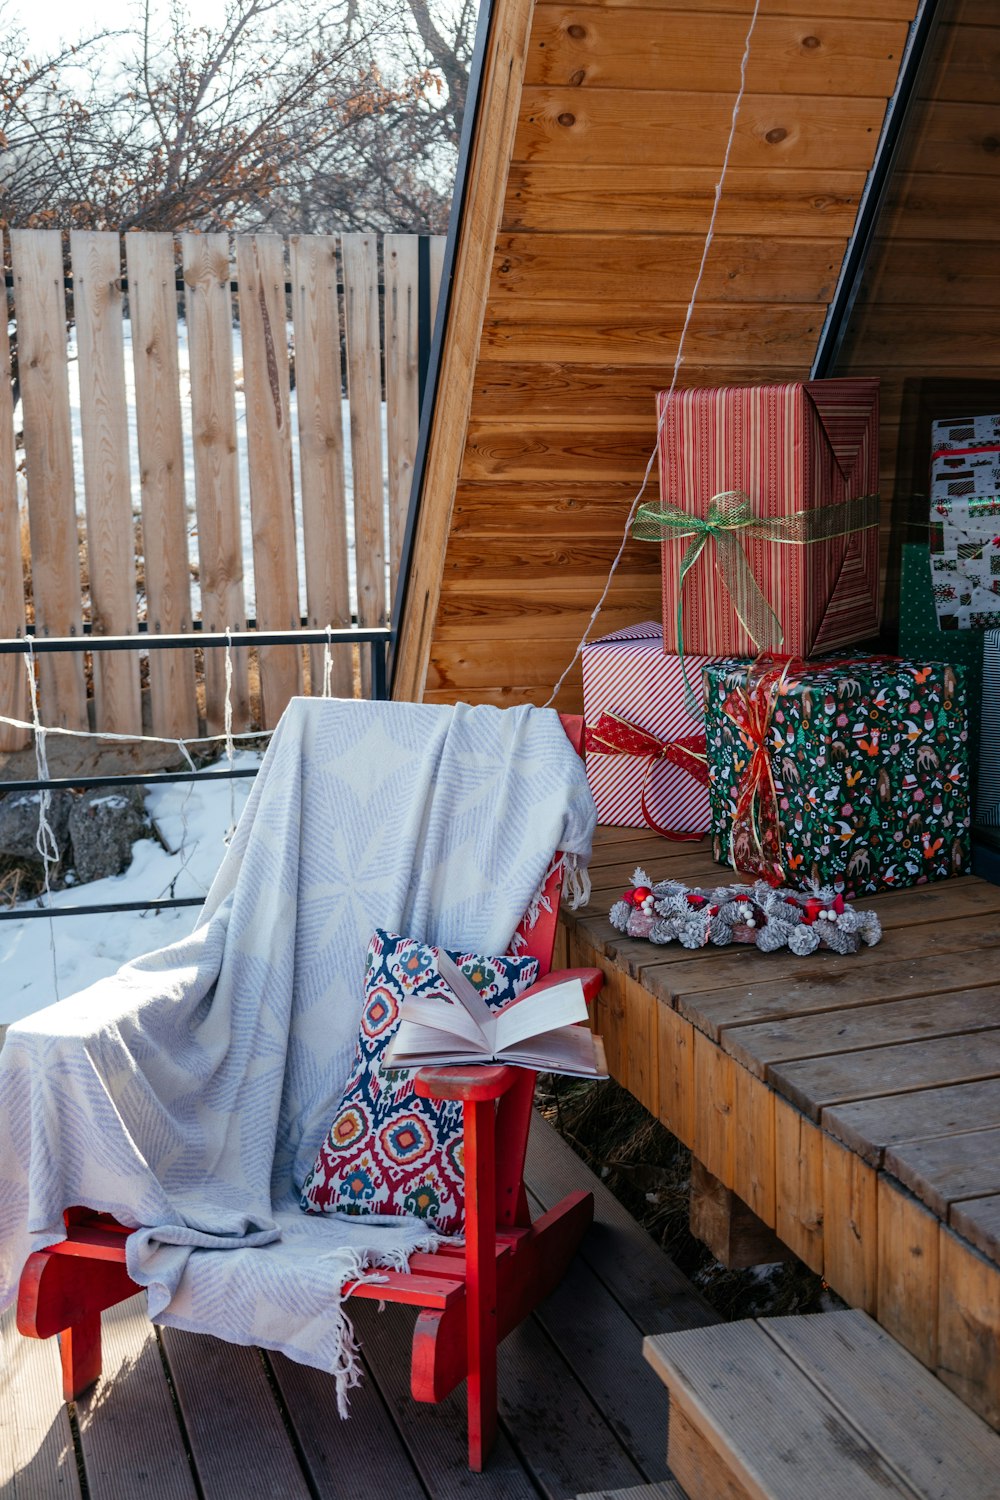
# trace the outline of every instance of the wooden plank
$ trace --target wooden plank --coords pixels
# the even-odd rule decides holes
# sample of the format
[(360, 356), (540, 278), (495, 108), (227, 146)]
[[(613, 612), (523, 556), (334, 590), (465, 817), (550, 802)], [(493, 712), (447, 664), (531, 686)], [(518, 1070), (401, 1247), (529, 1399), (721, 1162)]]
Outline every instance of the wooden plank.
[[(527, 532), (521, 532), (521, 538), (501, 547), (486, 538), (451, 538), (444, 571), (445, 578), (463, 578), (504, 579), (514, 584), (521, 580), (543, 578), (561, 572), (580, 574), (610, 566), (621, 539), (619, 526), (617, 535), (609, 534), (601, 538), (579, 538), (571, 533), (550, 540)], [(630, 557), (630, 569), (660, 576), (660, 558), (652, 547), (643, 552), (636, 551)]]
[(950, 1209), (950, 1220), (955, 1232), (961, 1235), (985, 1256), (1000, 1266), (1000, 1195), (994, 1195), (954, 1204)]
[[(606, 1425), (646, 1478), (667, 1477), (664, 1437), (668, 1416), (667, 1394), (641, 1355), (641, 1330), (626, 1314), (592, 1269), (579, 1256), (574, 1259), (558, 1288), (539, 1306), (536, 1319), (563, 1356)], [(598, 1461), (594, 1472), (604, 1472)]]
[(156, 1333), (146, 1317), (145, 1296), (140, 1294), (104, 1313), (102, 1320), (104, 1372), (98, 1385), (76, 1401), (76, 1414), (90, 1500), (196, 1500), (203, 1500), (193, 1477), (162, 1364)]
[(815, 1121), (827, 1106), (853, 1100), (915, 1091), (919, 1089), (1000, 1076), (1000, 1030), (979, 1032), (973, 1039), (963, 1036), (947, 1037), (784, 1064), (769, 1070), (769, 1083)]
[(406, 613), (401, 626), (392, 691), (396, 698), (420, 699), (423, 692), (440, 592), (441, 563), (446, 549), (452, 503), (460, 469), (473, 386), (473, 374), (485, 308), (488, 282), (517, 122), (533, 0), (512, 0), (491, 26), (484, 53), (478, 130), (474, 131), (470, 150), (466, 197), (454, 256), (452, 294), (442, 350), (439, 384), (431, 426), (422, 505), (416, 534)]
[[(186, 633), (192, 630), (177, 336), (177, 296), (175, 286), (174, 244), (172, 234), (126, 234), (125, 240), (136, 396), (136, 413), (141, 492), (147, 625), (151, 633)], [(149, 658), (150, 701), (153, 733), (183, 739), (198, 734), (193, 652), (189, 650), (152, 651)]]
[[(1000, 1299), (997, 1294), (997, 1267), (945, 1227), (941, 1225), (937, 1376), (968, 1405), (994, 1427), (1000, 1427), (1000, 1360), (996, 1359), (1000, 1332)], [(996, 1465), (989, 1476), (995, 1480)]]
[[(961, 975), (968, 955), (971, 969), (976, 972), (976, 961), (970, 952), (981, 934), (986, 953), (999, 945), (978, 915), (954, 918), (941, 922), (910, 922), (905, 911), (887, 902), (879, 911), (886, 922), (898, 915), (898, 926), (887, 927), (882, 945), (862, 954), (815, 953), (808, 960), (798, 960), (785, 949), (769, 955), (746, 950), (704, 950), (695, 956), (668, 948), (657, 954), (658, 963), (639, 964), (639, 976), (652, 992), (674, 1005), (707, 1037), (718, 1038), (722, 1025), (765, 1019), (772, 1014), (808, 1013), (808, 998), (814, 985), (819, 1012), (845, 1004), (851, 989), (861, 1001), (871, 1001), (867, 986), (858, 986), (859, 966), (874, 981), (888, 955), (905, 947), (904, 969), (918, 968), (920, 960), (928, 959), (928, 973), (940, 972), (929, 967), (942, 955), (945, 972), (952, 964)], [(780, 995), (784, 988), (790, 996), (787, 1007)], [(644, 944), (643, 957), (652, 953), (651, 945)], [(969, 972), (963, 972), (964, 983), (969, 983)], [(975, 978), (983, 977), (980, 965)], [(895, 982), (888, 980), (890, 994)], [(675, 963), (666, 958), (675, 953)], [(931, 987), (940, 982), (931, 978)]]
[[(755, 1055), (769, 1036), (779, 1037), (782, 1023), (808, 1016), (821, 1016), (823, 1025), (847, 1024), (849, 1008), (870, 1008), (875, 1000), (880, 1011), (884, 1002), (961, 991), (983, 979), (985, 954), (1000, 947), (1000, 927), (985, 930), (978, 919), (957, 920), (915, 935), (919, 939), (915, 953), (908, 934), (905, 958), (888, 959), (889, 947), (866, 951), (860, 960), (854, 955), (844, 956), (842, 963), (826, 952), (815, 955), (814, 961), (773, 979), (758, 978), (759, 966), (747, 976), (752, 982), (700, 993), (681, 1003), (697, 1010), (700, 1028), (717, 1041), (724, 1030), (728, 1049), (742, 1039), (742, 1029), (750, 1024), (754, 1032), (747, 1049)], [(925, 947), (924, 935), (954, 944), (952, 950)], [(770, 1033), (764, 1023), (773, 1023)]]
[(735, 1133), (733, 1170), (733, 1189), (763, 1223), (773, 1228), (776, 1222), (774, 1093), (744, 1068), (737, 1068), (735, 1113), (738, 1127)]
[[(823, 13), (846, 17), (868, 18), (871, 14), (871, 6), (864, 0), (836, 0), (824, 0), (821, 9)], [(691, 12), (691, 0), (605, 0), (614, 8), (620, 5), (649, 11), (672, 10)], [(915, 0), (882, 0), (878, 10), (885, 19), (913, 20), (916, 10)], [(754, 7), (753, 0), (713, 0), (712, 5), (703, 12), (713, 19), (723, 10), (740, 14), (749, 19)], [(801, 0), (775, 0), (769, 7), (769, 13), (777, 15), (784, 14), (800, 17), (802, 13)], [(988, 0), (974, 0), (980, 6), (988, 5)], [(967, 6), (971, 0), (962, 0)]]
[[(593, 1482), (594, 1473), (600, 1473), (610, 1486), (626, 1486), (657, 1475), (644, 1474), (614, 1437), (600, 1410), (588, 1397), (570, 1364), (563, 1361), (533, 1318), (522, 1323), (502, 1342), (498, 1362), (499, 1406), (505, 1425), (516, 1437), (518, 1448), (542, 1494), (553, 1498), (574, 1494)], [(559, 1424), (562, 1440), (557, 1446), (552, 1440), (553, 1421)], [(666, 1467), (658, 1464), (659, 1475)]]
[[(607, 360), (620, 367), (638, 366), (644, 370), (663, 353), (672, 356), (678, 347), (685, 309), (661, 304), (639, 312), (630, 305), (564, 304), (563, 320), (540, 321), (557, 307), (553, 302), (524, 303), (500, 305), (510, 320), (492, 322), (484, 329), (480, 366), (487, 375), (493, 360), (508, 365), (560, 362), (591, 367)], [(767, 318), (761, 324), (759, 304), (742, 303), (733, 307), (701, 300), (685, 342), (685, 356), (696, 370), (729, 369), (732, 384), (751, 383), (740, 366), (742, 349), (753, 370), (770, 355), (778, 368), (800, 370), (822, 324), (822, 306), (769, 306)], [(807, 294), (812, 287), (819, 303), (829, 291), (827, 284), (804, 276), (797, 290)], [(655, 419), (644, 412), (637, 419), (651, 439), (655, 434)], [(467, 459), (461, 476), (463, 480), (482, 478)], [(542, 412), (524, 419), (530, 429), (546, 420)], [(663, 368), (654, 385), (669, 384), (669, 372)], [(673, 279), (675, 272), (671, 265), (662, 267), (662, 274)], [(575, 481), (588, 476), (570, 472), (567, 477)], [(750, 296), (753, 288), (744, 284), (739, 292)], [(757, 347), (746, 348), (747, 338), (753, 338)], [(477, 411), (476, 428), (482, 419)]]
[[(1000, 1027), (1000, 986), (986, 986), (937, 995), (932, 987), (911, 999), (857, 1006), (808, 1016), (734, 1027), (724, 1026), (720, 1035), (723, 1049), (758, 1077), (765, 1078), (772, 1066), (795, 1059), (845, 1053), (902, 1042), (915, 1042), (924, 1038), (963, 1035), (971, 1038), (976, 1032)], [(877, 973), (865, 975), (863, 988), (870, 993), (879, 994)], [(968, 955), (976, 961), (968, 966), (983, 974), (983, 959), (978, 955)]]
[[(227, 234), (182, 234), (181, 240), (190, 372), (194, 473), (198, 535), (199, 580), (203, 629), (213, 631), (246, 629), (232, 333), (233, 319), (229, 238)], [(220, 650), (205, 651), (204, 671), (207, 731), (215, 735), (224, 731), (226, 687), (225, 658)], [(250, 718), (247, 651), (232, 651), (232, 727), (237, 733), (246, 729)]]
[(851, 1305), (874, 1314), (877, 1306), (878, 1261), (877, 1214), (877, 1173), (829, 1137), (823, 1136), (823, 1277)]
[[(549, 361), (528, 363), (493, 360), (478, 365), (471, 412), (476, 418), (516, 420), (520, 412), (576, 417), (585, 410), (598, 419), (605, 417), (649, 420), (653, 432), (656, 418), (652, 416), (656, 391), (669, 385), (670, 366), (663, 354), (651, 350), (645, 363), (615, 364), (599, 359), (591, 363)], [(766, 383), (770, 379), (803, 379), (808, 371), (802, 361), (743, 364), (742, 337), (732, 358), (690, 367), (698, 380), (709, 375), (718, 384)], [(615, 504), (615, 487), (611, 483), (598, 487), (577, 482), (565, 487), (569, 496), (584, 495), (594, 504)], [(517, 487), (522, 501), (537, 493), (558, 497), (557, 482), (538, 481), (527, 491)], [(620, 514), (624, 519), (636, 487), (630, 484)], [(475, 492), (475, 487), (461, 482), (458, 495)], [(479, 493), (488, 494), (486, 486)]]
[[(509, 585), (503, 594), (492, 595), (483, 584), (479, 591), (450, 582), (440, 592), (440, 623), (436, 633), (441, 643), (485, 640), (542, 642), (565, 639), (576, 645), (593, 610), (593, 590), (582, 580), (573, 580), (569, 587), (523, 588), (513, 597)], [(649, 616), (656, 597), (655, 576), (647, 574), (635, 585), (626, 578), (616, 579), (609, 603), (601, 612), (602, 631), (609, 632)]]
[(670, 1132), (689, 1147), (694, 1137), (694, 1032), (692, 1027), (667, 1006), (661, 1003), (657, 1007), (658, 1037), (658, 1087), (657, 1116)]
[[(848, 1416), (828, 1399), (787, 1353), (755, 1322), (736, 1322), (717, 1328), (650, 1338), (645, 1343), (646, 1356), (670, 1388), (673, 1412), (679, 1411), (712, 1442), (730, 1475), (755, 1500), (801, 1500), (805, 1493), (817, 1500), (843, 1500), (844, 1495), (883, 1500), (896, 1496), (914, 1500), (914, 1491), (897, 1476), (888, 1462), (857, 1425), (854, 1411)], [(683, 1486), (687, 1487), (684, 1473), (679, 1473), (671, 1451), (668, 1457)]]
[[(693, 223), (706, 223), (713, 207), (718, 166), (677, 167), (650, 163), (640, 175), (609, 167), (516, 162), (511, 165), (502, 227), (504, 231), (604, 232), (610, 222), (618, 233), (688, 234)], [(855, 170), (729, 168), (716, 223), (716, 235), (757, 234), (764, 222), (781, 238), (830, 236), (831, 240), (847, 237), (852, 231), (865, 174)]]
[(72, 1435), (66, 1405), (62, 1398), (59, 1354), (56, 1339), (40, 1340), (19, 1336), (15, 1324), (15, 1309), (12, 1304), (0, 1317), (0, 1482), (10, 1500), (51, 1500), (55, 1495), (68, 1500), (78, 1500), (81, 1494)]
[[(466, 1500), (471, 1484), (467, 1463), (464, 1386), (435, 1405), (413, 1403), (409, 1393), (408, 1360), (400, 1354), (409, 1348), (412, 1337), (413, 1312), (390, 1303), (381, 1314), (372, 1302), (358, 1301), (352, 1309), (352, 1318), (372, 1380), (376, 1381), (391, 1418), (406, 1445), (410, 1458), (428, 1493), (438, 1500)], [(489, 1500), (537, 1500), (537, 1490), (502, 1428), (483, 1474), (475, 1476), (475, 1490)]]
[(162, 1337), (203, 1500), (267, 1500), (277, 1495), (294, 1500), (309, 1500), (310, 1493), (271, 1391), (260, 1351), (172, 1328), (163, 1328)]
[[(82, 633), (81, 592), (67, 366), (67, 337), (61, 235), (56, 231), (16, 230), (10, 236), (18, 341), (18, 365), (22, 402), (35, 629), (40, 636), (70, 636)], [(83, 656), (77, 652), (42, 657), (38, 664), (41, 719), (45, 725), (85, 731), (89, 728)]]
[(905, 1142), (920, 1141), (979, 1128), (1000, 1127), (1000, 1078), (990, 1078), (983, 1081), (923, 1089), (915, 1093), (872, 1098), (825, 1108), (822, 1117), (823, 1128), (874, 1167), (881, 1166), (887, 1149)]
[[(732, 93), (565, 89), (527, 86), (522, 91), (521, 115), (513, 149), (515, 161), (615, 165), (635, 171), (663, 161), (665, 139), (678, 166), (700, 166), (720, 160), (730, 131)], [(744, 99), (730, 157), (734, 166), (807, 168), (824, 165), (834, 170), (851, 169), (870, 161), (885, 107), (885, 99), (755, 94)], [(943, 165), (963, 158), (944, 152), (940, 160), (940, 170), (958, 169)], [(621, 120), (628, 119), (632, 128), (623, 132)]]
[[(311, 628), (348, 627), (351, 623), (344, 461), (340, 317), (335, 236), (293, 235), (289, 242), (299, 442), (301, 501), (305, 561), (306, 613)], [(331, 691), (336, 698), (354, 696), (352, 647), (331, 647)], [(314, 696), (323, 680), (324, 648), (310, 648), (310, 684)]]
[[(284, 253), (283, 241), (276, 235), (240, 235), (236, 240), (250, 479), (250, 505), (253, 540), (255, 611), (258, 628), (266, 630), (297, 630), (300, 620), (292, 475)], [(302, 692), (301, 652), (290, 646), (258, 647), (263, 726), (273, 728), (291, 697)]]
[(690, 1232), (708, 1247), (715, 1259), (728, 1269), (738, 1269), (786, 1261), (791, 1254), (777, 1239), (773, 1232), (735, 1192), (706, 1170), (696, 1157), (692, 1157), (690, 1184)]
[[(21, 517), (18, 499), (17, 469), (12, 392), (13, 388), (8, 323), (0, 319), (0, 498), (0, 637), (9, 638), (24, 636), (26, 622), (23, 561), (21, 547)], [(28, 714), (28, 690), (24, 664), (15, 654), (0, 662), (0, 715), (25, 721)], [(0, 753), (22, 749), (31, 742), (29, 732), (0, 722)]]
[[(531, 485), (462, 483), (456, 492), (449, 549), (457, 542), (493, 542), (502, 537), (504, 545), (517, 545), (528, 529), (541, 540), (568, 541), (570, 531), (573, 538), (611, 538), (620, 541), (624, 519), (634, 494), (634, 487), (626, 483), (564, 485), (558, 481), (539, 481)], [(646, 407), (653, 399), (653, 387), (651, 383), (642, 395)]]
[(710, 1305), (554, 1129), (536, 1114), (532, 1118), (525, 1175), (528, 1188), (546, 1209), (553, 1207), (567, 1192), (581, 1190), (593, 1192), (595, 1203), (594, 1225), (583, 1240), (577, 1255), (591, 1268), (643, 1332), (663, 1332), (715, 1323), (719, 1318)]
[(694, 1082), (694, 1113), (691, 1148), (694, 1154), (714, 1176), (719, 1177), (728, 1188), (734, 1186), (735, 1146), (736, 1065), (700, 1033), (695, 1031), (693, 1064)]
[(852, 1310), (813, 1315), (762, 1319), (763, 1329), (873, 1445), (897, 1475), (925, 1500), (987, 1500), (995, 1494), (1000, 1464), (1000, 1440), (870, 1319)]
[(577, 1497), (577, 1500), (688, 1500), (674, 1480), (668, 1480), (653, 1484), (616, 1490), (591, 1491)]
[(922, 171), (951, 175), (966, 174), (979, 176), (984, 185), (1000, 171), (996, 152), (990, 148), (989, 115), (985, 117), (981, 102), (940, 102), (932, 100), (926, 102), (921, 110), (920, 163)]
[[(546, 4), (536, 7), (525, 82), (585, 88), (716, 90), (723, 75), (738, 74), (747, 30), (744, 17), (718, 12), (711, 20), (711, 46), (706, 46), (706, 16), (619, 6), (610, 11), (593, 5)], [(805, 25), (798, 17), (762, 15), (755, 29), (746, 82), (751, 93), (890, 95), (893, 91), (907, 28), (900, 21), (818, 18)]]
[(878, 1177), (878, 1268), (877, 1301), (879, 1323), (927, 1368), (934, 1369), (937, 1359), (937, 1291), (939, 1276), (939, 1220), (883, 1174)]
[(403, 538), (409, 506), (419, 425), (418, 294), (419, 261), (417, 237), (412, 235), (386, 235), (384, 241), (385, 319), (385, 374), (388, 468), (390, 595), (395, 597)]
[(922, 1141), (901, 1143), (888, 1149), (885, 1154), (885, 1170), (900, 1181), (941, 1219), (948, 1220), (950, 1204), (955, 1200), (984, 1197), (1000, 1192), (1000, 1128), (979, 1129)]
[[(70, 236), (73, 271), (73, 300), (79, 363), (80, 409), (87, 525), (87, 553), (92, 630), (95, 635), (123, 635), (136, 633), (136, 578), (122, 316), (121, 248), (118, 234), (74, 230)], [(142, 719), (138, 654), (130, 652), (96, 652), (93, 658), (95, 728), (115, 733), (142, 734)]]
[(342, 1500), (346, 1494), (361, 1496), (369, 1491), (376, 1474), (381, 1491), (397, 1500), (424, 1500), (424, 1491), (373, 1380), (364, 1377), (350, 1395), (350, 1418), (344, 1422), (336, 1415), (332, 1376), (290, 1360), (281, 1354), (271, 1353), (266, 1356), (301, 1452), (315, 1500)]
[(736, 1479), (712, 1444), (711, 1437), (691, 1420), (678, 1406), (672, 1410), (668, 1439), (668, 1458), (676, 1473), (682, 1476), (685, 1487), (682, 1493), (693, 1500), (747, 1500), (751, 1492)]
[[(350, 408), (350, 419), (358, 612), (359, 625), (377, 626), (386, 623), (386, 597), (381, 420), (381, 352), (379, 326), (377, 253), (375, 235), (342, 235), (347, 383)], [(370, 662), (362, 658), (362, 696), (370, 695)]]
[(970, 176), (944, 177), (937, 173), (914, 170), (894, 187), (892, 204), (888, 204), (884, 230), (898, 241), (936, 241), (941, 234), (943, 222), (948, 225), (948, 241), (958, 240), (977, 242), (996, 232), (1000, 211), (993, 195), (983, 195), (979, 180)]
[(774, 1101), (775, 1123), (775, 1192), (776, 1204), (775, 1227), (779, 1238), (815, 1272), (822, 1273), (824, 1260), (823, 1247), (824, 1202), (823, 1197), (823, 1135), (819, 1128), (779, 1097)]

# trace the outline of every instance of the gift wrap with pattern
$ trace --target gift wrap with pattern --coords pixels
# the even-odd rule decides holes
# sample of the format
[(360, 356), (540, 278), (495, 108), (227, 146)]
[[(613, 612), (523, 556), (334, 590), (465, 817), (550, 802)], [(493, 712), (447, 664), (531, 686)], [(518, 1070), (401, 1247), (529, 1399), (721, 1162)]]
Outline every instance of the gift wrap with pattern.
[[(746, 496), (753, 519), (724, 536), (709, 539), (681, 586), (682, 560), (691, 543), (673, 526), (662, 542), (664, 651), (751, 656), (767, 648), (805, 657), (877, 636), (880, 621), (878, 519), (879, 459), (879, 380), (854, 378), (751, 387), (684, 390), (658, 396), (661, 506), (676, 507), (702, 518), (728, 493)], [(754, 579), (780, 628), (766, 641), (745, 629), (750, 613), (728, 585), (724, 547), (733, 553), (732, 537), (739, 546)], [(821, 533), (821, 540), (788, 540), (789, 524), (800, 536)]]
[[(649, 620), (585, 645), (582, 655), (585, 723), (593, 729), (603, 714), (612, 714), (665, 741), (704, 735), (702, 712), (691, 712), (686, 704), (684, 684), (678, 657), (663, 655), (663, 632), (659, 622)], [(643, 792), (652, 819), (664, 829), (706, 833), (710, 822), (708, 790), (683, 769), (663, 759), (650, 769), (648, 758), (623, 754), (605, 754), (588, 747), (585, 767), (601, 825), (641, 828), (650, 826), (642, 810)], [(708, 659), (688, 658), (688, 678), (699, 690), (702, 669)]]
[(1000, 628), (1000, 415), (935, 422), (932, 427), (930, 534), (932, 584), (939, 625), (943, 630)]
[(980, 774), (977, 807), (977, 822), (992, 827), (1000, 827), (1000, 630), (988, 631), (985, 636), (982, 683), (981, 748)]
[[(763, 822), (776, 817), (780, 855), (787, 884), (806, 890), (814, 881), (851, 897), (939, 880), (969, 870), (968, 732), (963, 668), (876, 657), (824, 663), (792, 663), (782, 673), (767, 720), (765, 747), (774, 798), (760, 812)], [(747, 666), (728, 662), (706, 668), (706, 732), (715, 855), (727, 864), (738, 800), (755, 748), (733, 719), (733, 695), (747, 691)]]

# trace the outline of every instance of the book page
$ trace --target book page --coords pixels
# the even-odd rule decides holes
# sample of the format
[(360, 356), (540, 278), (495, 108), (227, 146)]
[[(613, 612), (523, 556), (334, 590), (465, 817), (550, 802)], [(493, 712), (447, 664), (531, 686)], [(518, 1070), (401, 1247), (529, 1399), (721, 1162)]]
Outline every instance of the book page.
[(396, 1034), (391, 1040), (384, 1055), (384, 1066), (391, 1069), (419, 1068), (428, 1065), (464, 1064), (470, 1062), (493, 1061), (490, 1056), (484, 1055), (480, 1046), (469, 1045), (460, 1038), (447, 1035), (436, 1027), (431, 1027), (401, 1019)]
[(449, 957), (445, 950), (438, 950), (437, 967), (440, 976), (464, 1009), (473, 1019), (484, 1034), (489, 1035), (493, 1025), (494, 1014), (467, 977)]
[(504, 1061), (534, 1068), (540, 1071), (551, 1071), (587, 1077), (607, 1076), (603, 1053), (598, 1054), (593, 1035), (587, 1028), (573, 1025), (534, 1039), (530, 1039), (504, 1053)]
[(501, 1053), (528, 1038), (542, 1038), (544, 1034), (575, 1022), (587, 1020), (588, 1012), (582, 985), (578, 979), (571, 979), (535, 994), (513, 1001), (495, 1015), (496, 1036), (495, 1049)]
[(479, 1053), (492, 1053), (494, 1044), (492, 1035), (486, 1034), (473, 1018), (462, 1006), (450, 1003), (441, 996), (430, 993), (411, 997), (404, 1001), (400, 1011), (401, 1023), (417, 1023), (424, 1029), (433, 1029), (438, 1035), (435, 1046), (442, 1047), (448, 1038), (469, 1043), (472, 1050)]

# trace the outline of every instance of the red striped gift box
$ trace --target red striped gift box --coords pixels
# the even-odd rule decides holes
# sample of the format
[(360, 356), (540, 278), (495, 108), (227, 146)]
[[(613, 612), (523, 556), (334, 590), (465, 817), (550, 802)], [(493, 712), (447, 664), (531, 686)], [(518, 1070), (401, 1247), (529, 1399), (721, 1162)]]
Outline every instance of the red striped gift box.
[[(879, 486), (878, 379), (852, 378), (740, 388), (691, 389), (658, 396), (661, 501), (705, 517), (711, 498), (727, 491), (743, 491), (759, 517), (777, 517), (877, 494)], [(739, 533), (751, 569), (784, 630), (781, 652), (806, 657), (868, 639), (879, 630), (879, 547), (878, 524), (801, 545)], [(714, 543), (709, 543), (687, 577), (683, 593), (682, 631), (684, 652), (756, 655), (755, 643), (741, 624), (716, 567)], [(664, 651), (677, 652), (677, 602), (681, 559), (689, 542), (672, 537), (663, 546)]]
[[(650, 620), (585, 645), (582, 656), (585, 722), (592, 730), (604, 714), (612, 714), (666, 742), (705, 734), (702, 712), (690, 713), (685, 703), (685, 690), (679, 658), (663, 654), (663, 634), (660, 624)], [(642, 812), (644, 783), (646, 804), (654, 824), (661, 829), (700, 833), (708, 831), (710, 820), (708, 789), (679, 766), (658, 760), (646, 781), (648, 759), (638, 756), (600, 753), (588, 748), (586, 756), (587, 777), (596, 802), (600, 824), (638, 828), (651, 826)], [(713, 658), (688, 656), (684, 664), (693, 689), (700, 693), (702, 667)]]

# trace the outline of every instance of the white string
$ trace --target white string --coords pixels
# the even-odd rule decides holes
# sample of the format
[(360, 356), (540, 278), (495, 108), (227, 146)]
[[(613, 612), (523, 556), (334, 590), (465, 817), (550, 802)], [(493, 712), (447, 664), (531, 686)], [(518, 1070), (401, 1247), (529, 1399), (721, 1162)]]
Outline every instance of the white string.
[(683, 357), (683, 348), (694, 310), (714, 233), (725, 178), (735, 137), (737, 123), (745, 92), (747, 67), (751, 48), (751, 41), (760, 8), (760, 0), (755, 0), (741, 59), (739, 88), (733, 104), (730, 127), (719, 178), (715, 186), (714, 200), (699, 265), (680, 334), (669, 388), (663, 401), (653, 449), (647, 462), (640, 489), (632, 501), (626, 521), (621, 542), (608, 574), (604, 587), (572, 658), (559, 678), (544, 706), (551, 706), (580, 656), (606, 600), (629, 539), (632, 523), (647, 486), (657, 454), (659, 441), (669, 401), (674, 393)]
[[(57, 841), (48, 817), (52, 793), (43, 787), (39, 792), (39, 816), (36, 837), (36, 848), (42, 860), (45, 897), (45, 906), (49, 905), (51, 893), (49, 872), (50, 865), (58, 862), (60, 855)], [(47, 731), (40, 721), (33, 646), (29, 637), (25, 662), (28, 675), (36, 763), (37, 779), (44, 782), (50, 779), (45, 740)], [(57, 953), (53, 918), (48, 916), (50, 954), (52, 963), (55, 1000), (60, 1000)]]
[[(171, 737), (102, 731), (81, 731), (48, 725), (42, 732), (46, 735), (60, 735), (84, 739), (94, 739), (132, 743), (144, 743), (174, 745), (179, 747), (193, 770), (195, 766), (184, 746), (224, 742), (227, 737), (223, 734), (196, 736), (181, 740)], [(268, 739), (274, 730), (262, 729), (236, 733), (231, 736), (232, 741)], [(33, 730), (34, 726), (32, 722), (0, 714), (0, 723), (27, 730)]]
[(323, 650), (323, 675), (321, 697), (326, 698), (332, 697), (332, 681), (333, 663), (331, 645), (332, 647), (332, 626), (328, 623), (326, 629), (327, 637)]

